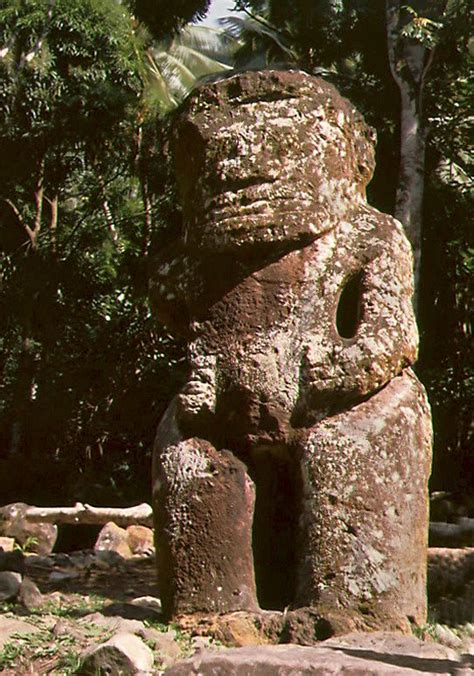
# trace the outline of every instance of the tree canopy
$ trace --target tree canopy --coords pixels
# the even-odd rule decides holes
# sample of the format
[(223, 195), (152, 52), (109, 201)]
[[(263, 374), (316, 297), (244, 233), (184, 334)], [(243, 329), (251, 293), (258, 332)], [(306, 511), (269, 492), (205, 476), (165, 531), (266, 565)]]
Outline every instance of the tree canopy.
[(186, 24), (204, 17), (210, 7), (211, 0), (174, 0), (173, 4), (166, 0), (128, 0), (128, 4), (133, 15), (140, 21), (146, 25), (155, 39), (162, 39), (182, 27)]
[(145, 254), (151, 244), (151, 217), (159, 230), (160, 210), (165, 214), (173, 191), (155, 130), (153, 152), (144, 152), (141, 141), (144, 132), (142, 98), (147, 75), (145, 46), (131, 14), (113, 0), (88, 0), (1, 1), (0, 110), (2, 166), (0, 229), (2, 259), (0, 429), (0, 458), (13, 463), (28, 457), (35, 473), (17, 476), (16, 494), (10, 499), (22, 499), (21, 491), (45, 492), (46, 488), (36, 475), (43, 470), (52, 478), (49, 490), (95, 490), (85, 476), (101, 467), (108, 491), (117, 499), (137, 492), (137, 475), (141, 476), (142, 491), (148, 488), (149, 449), (156, 420), (166, 402), (174, 375), (167, 367), (180, 356), (180, 350), (151, 319), (146, 296)]

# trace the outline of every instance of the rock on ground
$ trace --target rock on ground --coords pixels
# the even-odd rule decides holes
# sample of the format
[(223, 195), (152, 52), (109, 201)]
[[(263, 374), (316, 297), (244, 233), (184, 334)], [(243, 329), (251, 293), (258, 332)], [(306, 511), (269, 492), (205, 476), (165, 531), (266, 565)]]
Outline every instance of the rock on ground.
[(371, 634), (355, 633), (322, 642), (320, 646), (308, 647), (289, 644), (273, 646), (253, 646), (224, 650), (217, 652), (203, 651), (186, 660), (178, 662), (165, 672), (166, 676), (188, 676), (195, 674), (201, 676), (247, 676), (252, 673), (261, 676), (290, 676), (350, 674), (356, 676), (381, 676), (425, 674), (472, 674), (474, 663), (468, 655), (462, 656), (445, 646), (387, 632), (376, 632)]
[(112, 551), (127, 559), (135, 555), (149, 554), (154, 552), (153, 536), (153, 530), (147, 527), (139, 525), (131, 525), (126, 528), (122, 528), (113, 522), (108, 522), (101, 530), (97, 538), (94, 548), (96, 552)]
[(12, 552), (14, 548), (15, 541), (14, 538), (2, 536), (0, 536), (0, 551), (2, 550), (6, 552)]
[(102, 529), (99, 534), (96, 542), (94, 548), (97, 551), (112, 551), (117, 553), (124, 558), (129, 558), (132, 556), (132, 552), (128, 544), (127, 537), (127, 531), (117, 525), (113, 522), (108, 522)]
[(0, 571), (0, 602), (12, 600), (16, 597), (20, 589), (22, 578), (21, 573), (10, 571)]
[(29, 549), (34, 552), (40, 554), (49, 554), (53, 549), (56, 542), (58, 530), (55, 524), (39, 522), (30, 522), (26, 517), (26, 512), (29, 506), (24, 503), (13, 503), (0, 508), (0, 535), (13, 538), (21, 545), (29, 544)]
[(121, 633), (115, 635), (106, 642), (87, 650), (83, 653), (80, 673), (85, 675), (89, 674), (94, 675), (98, 673), (111, 674), (119, 674), (123, 676), (145, 673), (152, 673), (154, 657), (149, 647), (139, 638), (133, 634), (127, 633)]
[(22, 581), (18, 593), (17, 600), (29, 611), (39, 609), (44, 602), (44, 598), (38, 587), (29, 577), (25, 576)]
[(144, 554), (154, 551), (154, 535), (152, 529), (141, 525), (131, 525), (126, 528), (128, 544), (133, 554)]

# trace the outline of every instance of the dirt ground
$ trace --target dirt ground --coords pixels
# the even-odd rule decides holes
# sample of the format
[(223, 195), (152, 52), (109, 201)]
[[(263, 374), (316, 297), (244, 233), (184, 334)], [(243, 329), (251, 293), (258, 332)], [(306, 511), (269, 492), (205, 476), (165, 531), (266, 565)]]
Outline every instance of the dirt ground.
[[(113, 632), (108, 627), (95, 624), (92, 613), (100, 613), (105, 616), (116, 614), (106, 610), (113, 604), (126, 603), (138, 597), (157, 596), (157, 591), (154, 556), (121, 562), (117, 565), (107, 565), (102, 568), (73, 566), (67, 560), (51, 565), (27, 565), (27, 576), (35, 582), (43, 596), (41, 605), (32, 611), (19, 604), (0, 604), (0, 619), (5, 622), (22, 620), (34, 625), (35, 631), (24, 635), (15, 633), (0, 649), (0, 674), (7, 676), (18, 676), (52, 674), (59, 676), (82, 673), (80, 669), (80, 653), (92, 644), (107, 640)], [(143, 622), (145, 627), (165, 632), (170, 629), (161, 623), (158, 615), (155, 620)], [(0, 621), (0, 641), (2, 623)]]
[[(156, 668), (153, 673), (160, 674), (166, 665), (162, 658), (163, 652), (159, 646), (160, 638), (166, 638), (165, 644), (172, 644), (172, 663), (178, 659), (189, 656), (199, 645), (192, 641), (203, 640), (205, 645), (219, 645), (219, 641), (228, 642), (217, 633), (210, 631), (207, 621), (199, 632), (196, 624), (171, 627), (162, 623), (162, 617), (157, 613), (141, 616), (139, 609), (129, 603), (138, 597), (158, 597), (154, 556), (146, 556), (127, 560), (110, 553), (103, 560), (91, 550), (43, 557), (26, 556), (26, 574), (37, 586), (42, 594), (41, 603), (29, 609), (20, 604), (0, 604), (0, 672), (6, 676), (41, 676), (45, 674), (64, 676), (83, 674), (80, 656), (86, 648), (108, 640), (115, 632), (107, 622), (120, 616), (124, 621), (137, 620), (146, 635), (139, 634), (154, 652)], [(461, 649), (460, 643), (468, 638), (472, 647), (474, 625), (468, 623), (464, 627), (446, 627), (430, 623), (415, 634), (420, 638), (432, 638), (452, 647)], [(13, 634), (2, 641), (2, 625), (25, 620), (30, 625), (26, 634)], [(248, 628), (246, 624), (236, 627), (225, 625), (225, 630), (231, 629), (232, 638)], [(153, 637), (159, 637), (153, 647)], [(230, 640), (229, 645), (240, 643)]]
[[(117, 565), (110, 565), (102, 569), (95, 567), (86, 568), (82, 570), (78, 567), (73, 568), (79, 575), (75, 578), (59, 580), (51, 578), (51, 567), (27, 566), (28, 575), (38, 586), (41, 592), (47, 594), (59, 592), (66, 597), (70, 594), (97, 595), (112, 602), (125, 602), (140, 596), (158, 596), (156, 577), (156, 569), (154, 556), (127, 560), (123, 560)], [(55, 569), (69, 570), (69, 566), (59, 564)]]

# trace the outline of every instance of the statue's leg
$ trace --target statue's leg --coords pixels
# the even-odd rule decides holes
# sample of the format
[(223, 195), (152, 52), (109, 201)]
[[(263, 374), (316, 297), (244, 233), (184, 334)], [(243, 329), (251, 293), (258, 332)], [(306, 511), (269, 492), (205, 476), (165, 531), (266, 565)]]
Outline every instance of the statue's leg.
[(411, 371), (406, 370), (368, 400), (318, 423), (309, 432), (301, 447), (303, 491), (296, 605), (354, 611), (387, 618), (411, 619), (419, 623), (426, 622), (426, 580), (428, 513), (428, 481), (431, 463), (431, 419), (424, 389)]
[(218, 451), (207, 441), (196, 438), (181, 440), (174, 422), (172, 404), (159, 427), (155, 444), (153, 478), (153, 504), (159, 585), (164, 615), (168, 618), (184, 613), (203, 612), (230, 612), (238, 610), (256, 611), (257, 605), (252, 550), (252, 525), (255, 496), (253, 484), (248, 475), (244, 464), (228, 451)]

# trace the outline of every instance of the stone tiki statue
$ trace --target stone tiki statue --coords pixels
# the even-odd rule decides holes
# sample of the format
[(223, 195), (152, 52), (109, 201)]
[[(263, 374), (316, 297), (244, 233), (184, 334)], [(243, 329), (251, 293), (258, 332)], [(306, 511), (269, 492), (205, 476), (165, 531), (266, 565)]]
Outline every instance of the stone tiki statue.
[(297, 71), (243, 73), (199, 88), (176, 116), (171, 142), (185, 225), (153, 264), (151, 293), (156, 315), (168, 328), (188, 341), (189, 377), (159, 424), (154, 453), (153, 490), (159, 583), (165, 615), (296, 608), (388, 618), (388, 625), (424, 620), (427, 531), (427, 487), (431, 457), (431, 421), (425, 391), (410, 368), (416, 358), (418, 337), (412, 306), (412, 257), (400, 224), (367, 204), (365, 190), (374, 169), (374, 138), (357, 110), (327, 82)]

